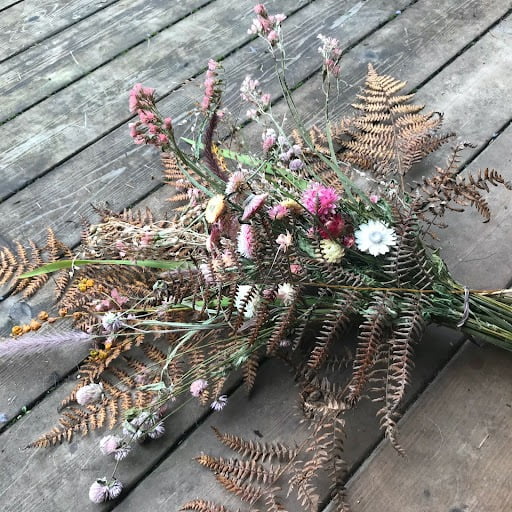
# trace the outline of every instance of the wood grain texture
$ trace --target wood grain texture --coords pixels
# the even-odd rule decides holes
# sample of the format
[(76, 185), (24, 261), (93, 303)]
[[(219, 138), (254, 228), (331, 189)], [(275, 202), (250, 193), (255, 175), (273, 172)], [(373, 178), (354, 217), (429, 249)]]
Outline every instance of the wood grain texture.
[[(147, 53), (147, 43), (151, 35), (205, 4), (209, 0), (189, 0), (185, 2), (171, 3), (165, 0), (121, 0), (114, 4), (53, 36), (0, 64), (0, 93), (4, 99), (0, 115), (0, 122), (5, 120), (34, 104), (61, 88), (83, 76), (132, 46), (142, 43), (146, 46), (143, 50)], [(101, 86), (101, 82), (95, 86)]]
[[(250, 25), (250, 10), (253, 3), (249, 0), (239, 1), (232, 9), (229, 0), (218, 0), (167, 29), (84, 77), (40, 104), (0, 127), (0, 141), (5, 136), (11, 141), (0, 148), (0, 179), (3, 185), (0, 191), (0, 200), (94, 141), (100, 138), (132, 117), (127, 108), (129, 91), (137, 81), (157, 88), (162, 96), (205, 69), (209, 56), (222, 57), (253, 38), (246, 31), (236, 30), (238, 25)], [(90, 27), (85, 37), (89, 37), (92, 57), (101, 63), (113, 40), (126, 49), (127, 37), (124, 32), (130, 21), (139, 27), (131, 32), (144, 38), (149, 27), (140, 27), (137, 9), (130, 7), (131, 19), (125, 10), (117, 16), (126, 23), (115, 25), (105, 19), (101, 22), (108, 33), (97, 44), (95, 27)], [(167, 24), (183, 11), (164, 0), (156, 0), (165, 8), (173, 11), (164, 19)], [(285, 0), (279, 3), (284, 11), (289, 12), (305, 4), (307, 0)], [(79, 66), (68, 58), (63, 73), (75, 73)], [(17, 80), (18, 72), (23, 73), (23, 68), (12, 69), (11, 80)], [(140, 16), (156, 16), (145, 8)], [(107, 162), (103, 161), (94, 164), (103, 167)], [(69, 44), (79, 44), (72, 37)], [(215, 26), (214, 32), (207, 29), (210, 25)], [(82, 23), (71, 29), (80, 30)], [(124, 143), (128, 143), (125, 130)], [(91, 23), (92, 17), (83, 23)], [(150, 27), (155, 25), (156, 21), (151, 21)], [(191, 59), (191, 47), (195, 56)], [(48, 60), (53, 55), (48, 51)], [(224, 14), (229, 10), (230, 18)], [(107, 15), (107, 9), (100, 14)], [(164, 26), (160, 17), (158, 23)]]
[[(26, 0), (5, 10), (0, 16), (0, 62), (13, 55), (37, 43), (101, 9), (119, 0), (107, 0), (92, 2), (88, 0)], [(3, 4), (0, 0), (0, 10)]]
[(353, 512), (431, 512), (435, 511), (468, 512), (503, 512), (510, 509), (512, 502), (510, 446), (512, 442), (512, 372), (512, 354), (492, 348), (480, 349), (469, 343), (454, 359), (414, 405), (400, 423), (401, 438), (407, 454), (405, 458), (399, 457), (387, 443), (382, 443), (349, 483), (349, 494)]
[[(79, 510), (93, 510), (86, 502), (86, 489), (93, 479), (107, 473), (108, 467), (105, 460), (100, 460), (95, 440), (91, 439), (76, 444), (63, 446), (56, 450), (19, 453), (20, 439), (29, 439), (36, 429), (40, 432), (54, 423), (57, 414), (52, 412), (60, 398), (60, 391), (48, 397), (29, 414), (0, 437), (1, 447), (4, 457), (0, 464), (3, 476), (0, 493), (12, 511), (25, 510), (51, 511), (68, 510), (70, 502)], [(172, 465), (170, 473), (158, 470), (151, 479), (147, 479), (128, 499), (119, 506), (118, 510), (128, 510), (138, 505), (138, 510), (155, 510), (155, 503), (159, 500), (165, 500), (168, 509), (175, 510), (180, 504), (176, 501), (184, 495), (186, 490), (192, 498), (202, 490), (208, 491), (216, 487), (208, 473), (188, 473), (188, 468), (192, 466), (191, 462), (186, 466), (191, 457), (197, 454), (199, 441), (206, 433), (199, 431), (190, 443), (183, 445), (183, 451), (177, 452), (170, 458), (166, 468)], [(284, 372), (274, 369), (268, 374), (262, 373), (262, 382), (268, 381), (269, 388), (262, 387), (262, 397), (255, 396), (258, 405), (250, 404), (244, 407), (254, 410), (247, 417), (247, 423), (242, 423), (244, 436), (251, 432), (251, 421), (258, 420), (262, 434), (270, 436), (279, 435), (280, 427), (284, 435), (293, 433), (293, 423), (290, 423), (290, 417), (283, 408), (283, 404), (292, 405), (289, 397), (291, 390), (284, 381), (277, 381), (272, 379), (284, 377)], [(426, 39), (433, 48), (426, 47), (423, 52), (417, 49), (414, 58), (398, 60), (396, 68), (388, 67), (389, 71), (404, 77), (415, 76), (411, 82), (411, 86), (420, 82), (429, 75), (428, 70), (435, 70), (438, 65), (455, 54), (451, 49), (445, 49), (445, 54), (439, 53), (446, 57), (436, 62), (424, 62), (420, 60), (430, 53), (437, 52), (440, 37), (429, 39), (425, 33)], [(165, 455), (165, 443), (156, 443), (142, 448), (139, 455), (132, 459), (132, 464), (124, 463), (120, 475), (121, 479), (130, 485), (142, 476), (140, 472), (151, 466), (158, 457)], [(118, 194), (116, 188), (115, 173), (108, 175), (111, 170), (121, 168), (115, 160), (109, 160), (110, 168), (107, 164), (102, 170), (108, 177), (102, 182), (99, 174), (93, 183), (97, 186), (113, 184), (104, 192)], [(476, 101), (475, 113), (488, 112), (493, 116), (498, 107), (497, 98), (492, 102), (487, 95), (481, 92), (475, 93)], [(242, 409), (241, 402), (231, 401), (232, 412), (226, 411), (227, 430), (231, 425), (237, 425), (245, 416), (246, 409)], [(439, 83), (431, 93), (438, 96), (432, 107), (441, 108), (456, 100), (451, 96), (441, 97), (443, 83)], [(381, 40), (381, 45), (387, 44), (398, 51), (395, 42), (400, 31), (399, 22), (406, 20), (407, 10), (402, 17), (394, 21), (396, 32), (388, 33), (388, 40)], [(181, 424), (181, 416), (177, 415), (170, 425), (172, 434), (180, 432), (194, 421), (193, 414)], [(134, 172), (130, 167), (127, 174), (118, 171), (118, 180), (124, 176), (132, 176), (131, 186), (140, 186), (140, 182), (147, 177), (142, 171)], [(474, 132), (482, 137), (487, 137), (495, 125), (491, 122), (486, 124), (479, 118)], [(139, 150), (140, 158), (134, 154), (129, 157), (135, 160), (133, 169), (153, 159), (148, 152)], [(477, 70), (469, 69), (459, 73), (460, 80), (476, 83)], [(62, 178), (61, 174), (61, 180), (55, 180), (53, 188), (40, 189), (54, 192), (59, 189)], [(117, 154), (107, 152), (106, 143), (97, 158)], [(421, 73), (412, 73), (420, 61), (426, 69)], [(74, 187), (69, 186), (66, 193), (72, 193), (76, 187), (80, 173), (76, 173)], [(63, 475), (71, 475), (74, 481), (74, 485), (63, 482)], [(501, 245), (498, 253), (507, 249), (505, 238), (496, 242)], [(25, 216), (19, 216), (15, 222), (26, 222), (31, 212), (27, 211)], [(116, 147), (118, 157), (122, 156), (123, 147), (127, 148), (127, 144)], [(467, 27), (461, 25), (462, 37), (469, 37)], [(26, 200), (25, 208), (39, 196), (34, 195)], [(435, 354), (435, 349), (431, 346), (426, 347), (428, 356)], [(94, 155), (92, 151), (85, 156), (83, 161), (92, 160)], [(32, 482), (30, 486), (23, 486), (24, 495), (20, 492), (21, 484), (28, 481)], [(354, 67), (347, 67), (345, 76), (349, 77)], [(366, 423), (363, 421), (354, 427), (366, 429)], [(481, 244), (478, 240), (472, 240), (476, 251)], [(81, 191), (82, 197), (75, 196), (82, 201), (84, 196), (88, 198), (88, 193)], [(176, 492), (173, 478), (181, 484)], [(430, 362), (424, 366), (427, 370), (432, 368), (434, 363)], [(55, 219), (64, 209), (56, 209)], [(421, 45), (419, 32), (417, 38), (418, 49)], [(10, 210), (6, 209), (0, 217), (5, 217)], [(310, 96), (305, 96), (306, 101), (314, 94), (310, 88)], [(26, 223), (23, 227), (27, 230), (33, 229)], [(43, 217), (37, 221), (44, 223), (47, 219)], [(455, 41), (446, 39), (447, 46)], [(158, 162), (152, 167), (157, 173)], [(272, 408), (268, 406), (270, 400), (274, 400)], [(276, 424), (276, 419), (281, 418), (280, 426)], [(453, 30), (449, 33), (453, 37), (457, 35)], [(438, 107), (439, 99), (443, 99), (442, 105)], [(367, 24), (366, 19), (362, 19), (360, 23)], [(424, 378), (428, 380), (430, 374), (426, 373)], [(314, 109), (309, 109), (308, 114), (314, 113)], [(119, 191), (119, 200), (124, 198)], [(172, 101), (179, 102), (179, 96)], [(34, 392), (25, 389), (23, 393)], [(2, 380), (2, 390), (6, 389)], [(427, 92), (428, 83), (423, 90)], [(438, 25), (430, 28), (439, 29)], [(427, 371), (421, 366), (420, 371)], [(372, 47), (367, 45), (365, 51)], [(281, 395), (275, 393), (282, 390)], [(225, 416), (220, 414), (219, 420)], [(143, 499), (139, 501), (139, 493)], [(423, 18), (428, 13), (424, 11)], [(501, 108), (507, 108), (502, 103)], [(357, 445), (357, 449), (364, 447)]]

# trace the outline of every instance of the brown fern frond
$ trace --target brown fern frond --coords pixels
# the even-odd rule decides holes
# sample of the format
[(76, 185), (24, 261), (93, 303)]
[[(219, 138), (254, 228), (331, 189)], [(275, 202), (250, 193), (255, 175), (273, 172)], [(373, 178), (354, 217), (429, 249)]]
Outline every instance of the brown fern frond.
[(227, 447), (243, 456), (255, 461), (265, 462), (267, 460), (275, 459), (279, 461), (288, 461), (296, 457), (297, 453), (297, 447), (291, 447), (279, 442), (274, 442), (270, 444), (251, 440), (248, 441), (240, 437), (225, 433), (221, 433), (218, 429), (212, 426), (212, 428), (218, 440)]
[(378, 74), (370, 63), (364, 92), (357, 96), (360, 101), (352, 106), (361, 112), (357, 117), (345, 122), (344, 135), (349, 135), (349, 140), (342, 139), (342, 143), (345, 148), (340, 158), (361, 168), (372, 171), (378, 176), (403, 176), (417, 163), (451, 139), (454, 134), (439, 134), (442, 123), (442, 115), (437, 113), (419, 114), (424, 106), (405, 104), (412, 99), (413, 94), (403, 95), (396, 94), (407, 84), (388, 76)]
[(259, 463), (253, 460), (246, 461), (232, 458), (226, 459), (221, 457), (217, 458), (207, 455), (201, 455), (195, 459), (198, 463), (207, 468), (214, 473), (220, 473), (228, 477), (238, 484), (244, 483), (259, 484), (264, 484), (273, 483), (279, 475), (278, 471), (274, 468), (267, 469)]
[(257, 502), (262, 495), (263, 491), (258, 487), (249, 484), (243, 483), (239, 483), (235, 481), (229, 477), (223, 474), (219, 473), (215, 475), (216, 480), (229, 492), (239, 497), (243, 501), (247, 502), (252, 505)]
[(209, 501), (198, 499), (187, 502), (178, 509), (181, 511), (208, 512), (231, 512), (225, 506)]

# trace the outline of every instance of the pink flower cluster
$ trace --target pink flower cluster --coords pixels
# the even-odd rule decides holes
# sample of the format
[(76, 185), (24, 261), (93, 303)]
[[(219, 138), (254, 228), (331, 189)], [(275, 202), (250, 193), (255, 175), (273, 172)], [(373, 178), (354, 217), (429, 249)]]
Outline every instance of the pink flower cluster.
[(240, 90), (241, 98), (255, 107), (247, 110), (247, 116), (252, 119), (254, 119), (266, 110), (270, 104), (271, 98), (270, 94), (261, 92), (259, 81), (252, 79), (248, 74), (242, 83)]
[(341, 238), (342, 242), (345, 247), (352, 247), (354, 244), (353, 227), (348, 223), (340, 213), (336, 212), (337, 204), (340, 199), (339, 195), (334, 188), (325, 186), (317, 182), (313, 182), (302, 194), (302, 203), (306, 210), (317, 216), (320, 226), (311, 228), (309, 232), (310, 236), (314, 237), (318, 235), (324, 239), (337, 239)]
[(323, 69), (325, 73), (333, 75), (334, 77), (338, 77), (340, 73), (339, 63), (342, 53), (339, 40), (319, 34), (317, 37), (322, 42), (322, 46), (318, 48), (318, 52), (322, 55), (323, 61)]
[(258, 18), (253, 19), (251, 27), (248, 31), (249, 34), (257, 34), (264, 38), (272, 47), (278, 43), (280, 36), (280, 25), (287, 17), (283, 14), (269, 15), (264, 5), (262, 4), (257, 4), (253, 9)]
[(338, 202), (340, 198), (335, 189), (331, 187), (327, 187), (317, 182), (313, 182), (302, 194), (302, 203), (304, 206), (310, 213), (323, 217), (334, 213)]
[(217, 70), (220, 66), (218, 62), (212, 59), (208, 60), (208, 67), (204, 84), (205, 91), (204, 96), (201, 103), (201, 110), (205, 111), (209, 110), (211, 105), (217, 102), (213, 101), (218, 98), (219, 94), (219, 83)]
[(155, 89), (147, 87), (143, 87), (139, 82), (131, 89), (129, 100), (129, 108), (131, 112), (137, 112), (139, 117), (138, 121), (129, 124), (130, 135), (136, 144), (151, 144), (160, 147), (166, 146), (169, 142), (169, 133), (172, 128), (172, 122), (170, 118), (161, 119), (156, 109), (154, 93)]

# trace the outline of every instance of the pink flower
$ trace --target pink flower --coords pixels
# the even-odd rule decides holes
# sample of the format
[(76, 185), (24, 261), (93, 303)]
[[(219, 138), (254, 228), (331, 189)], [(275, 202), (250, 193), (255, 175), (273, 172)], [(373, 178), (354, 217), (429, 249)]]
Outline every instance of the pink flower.
[(243, 171), (235, 171), (229, 178), (226, 185), (225, 194), (228, 195), (239, 193), (244, 189), (247, 183), (246, 182), (247, 177)]
[(263, 194), (255, 195), (249, 197), (248, 201), (244, 209), (241, 219), (244, 221), (249, 219), (255, 215), (262, 207), (264, 205), (268, 195), (267, 193)]
[(334, 213), (337, 201), (340, 199), (335, 189), (331, 187), (327, 187), (317, 182), (313, 182), (302, 194), (302, 202), (307, 210), (311, 213), (321, 216), (325, 216)]
[(255, 243), (255, 239), (253, 229), (251, 225), (247, 224), (242, 224), (239, 231), (237, 249), (240, 254), (244, 257), (250, 259), (254, 256)]
[(323, 226), (319, 230), (320, 236), (325, 239), (326, 238), (336, 238), (340, 236), (343, 231), (345, 227), (345, 221), (341, 215), (335, 214), (324, 221)]
[(291, 264), (290, 267), (290, 272), (293, 274), (298, 275), (296, 274), (301, 274), (303, 270), (302, 266), (299, 264)]
[(163, 146), (167, 144), (168, 144), (169, 140), (167, 136), (164, 134), (160, 133), (159, 135), (158, 133), (157, 139), (159, 144), (156, 145), (159, 145)]
[(345, 247), (350, 248), (355, 244), (355, 237), (352, 235), (346, 235), (348, 236), (344, 236), (342, 242)]
[(253, 11), (258, 15), (265, 15), (266, 13), (266, 9), (264, 5), (262, 4), (256, 4), (258, 5), (254, 6)]
[(380, 200), (380, 196), (375, 194), (373, 194), (369, 196), (370, 203), (371, 202), (375, 204)]
[(216, 61), (212, 59), (209, 59), (208, 64), (208, 70), (211, 71), (215, 71), (218, 67), (219, 63)]
[(168, 130), (170, 130), (172, 127), (172, 119), (170, 117), (166, 117), (164, 120), (164, 128)]
[(200, 397), (203, 392), (207, 389), (208, 384), (207, 380), (203, 379), (198, 379), (194, 381), (193, 381), (191, 385), (190, 386), (190, 393), (195, 397)]
[(126, 296), (121, 296), (116, 288), (111, 289), (111, 295), (112, 299), (116, 302), (118, 306), (122, 306), (128, 302), (129, 300)]
[(271, 99), (271, 95), (268, 93), (264, 93), (263, 95), (262, 93), (260, 100), (263, 106), (268, 106), (270, 103)]
[(273, 220), (278, 220), (282, 219), (288, 215), (289, 213), (289, 209), (283, 205), (279, 204), (269, 209), (268, 212), (269, 217)]
[(271, 30), (268, 34), (267, 37), (267, 41), (272, 45), (276, 43), (279, 39), (279, 35), (278, 34), (275, 30)]

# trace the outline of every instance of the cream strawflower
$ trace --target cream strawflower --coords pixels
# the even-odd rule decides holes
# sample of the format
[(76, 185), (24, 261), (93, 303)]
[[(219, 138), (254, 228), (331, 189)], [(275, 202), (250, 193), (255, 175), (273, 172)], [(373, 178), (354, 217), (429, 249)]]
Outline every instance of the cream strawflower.
[(370, 220), (370, 221), (359, 226), (359, 227), (355, 232), (356, 243), (359, 250), (369, 253), (374, 256), (382, 255), (388, 252), (391, 246), (396, 245), (396, 236), (395, 231), (384, 223), (379, 221)]
[(323, 259), (329, 263), (339, 263), (342, 259), (345, 253), (344, 249), (341, 245), (334, 241), (329, 239), (325, 239), (320, 241), (320, 255)]

